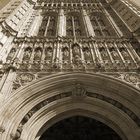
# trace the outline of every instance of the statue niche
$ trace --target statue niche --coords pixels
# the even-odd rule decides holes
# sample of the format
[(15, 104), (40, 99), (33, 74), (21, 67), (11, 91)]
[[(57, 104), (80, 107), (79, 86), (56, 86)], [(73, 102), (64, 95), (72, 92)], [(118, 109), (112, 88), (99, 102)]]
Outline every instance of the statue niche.
[(42, 53), (42, 49), (39, 47), (35, 49), (34, 58), (34, 62), (39, 62), (41, 59)]
[(45, 61), (50, 61), (52, 59), (53, 51), (52, 47), (49, 46), (49, 47), (45, 49)]
[(74, 64), (78, 66), (82, 64), (81, 58), (80, 47), (78, 44), (74, 44), (72, 47), (73, 61)]
[(9, 63), (12, 59), (14, 56), (16, 52), (16, 49), (14, 48), (12, 48), (7, 58), (7, 63)]
[(62, 47), (62, 59), (64, 63), (67, 63), (69, 59), (69, 54), (68, 47), (64, 47), (63, 49)]
[(107, 59), (108, 61), (108, 56), (107, 52), (105, 48), (102, 44), (99, 44), (99, 51), (103, 59), (106, 60)]
[(120, 51), (124, 59), (126, 60), (131, 59), (128, 57), (130, 57), (126, 49), (126, 47), (125, 49), (123, 45), (120, 45), (119, 47), (119, 51)]
[(27, 61), (25, 62), (29, 61), (31, 56), (32, 51), (33, 50), (29, 47), (25, 49), (23, 57), (23, 62), (24, 62)]
[(115, 60), (119, 60), (119, 54), (118, 56), (117, 49), (116, 51), (114, 47), (110, 47), (112, 48), (109, 48), (109, 50), (113, 59)]
[(83, 47), (83, 51), (84, 57), (86, 63), (90, 63), (91, 59), (91, 55), (90, 51), (88, 47)]

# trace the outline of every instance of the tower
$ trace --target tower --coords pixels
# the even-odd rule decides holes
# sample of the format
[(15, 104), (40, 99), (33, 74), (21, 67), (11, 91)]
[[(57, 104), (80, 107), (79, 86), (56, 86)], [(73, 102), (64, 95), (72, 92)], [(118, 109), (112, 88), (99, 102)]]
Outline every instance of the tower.
[[(140, 73), (140, 9), (129, 0), (12, 0), (6, 6), (1, 9), (0, 16), (0, 106), (0, 131), (1, 133), (0, 138), (3, 140), (45, 140), (40, 138), (51, 125), (59, 121), (73, 116), (85, 116), (102, 122), (113, 129), (119, 136), (123, 140), (140, 140), (140, 130)], [(110, 135), (105, 139), (120, 140), (116, 136)]]

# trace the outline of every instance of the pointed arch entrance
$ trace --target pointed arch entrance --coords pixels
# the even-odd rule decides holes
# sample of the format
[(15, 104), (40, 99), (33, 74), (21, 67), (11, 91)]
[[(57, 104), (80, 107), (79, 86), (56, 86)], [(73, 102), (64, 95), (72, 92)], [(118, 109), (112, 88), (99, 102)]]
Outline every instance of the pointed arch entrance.
[(29, 85), (18, 90), (9, 98), (5, 102), (3, 106), (0, 111), (0, 129), (1, 133), (0, 138), (2, 140), (39, 140), (43, 133), (57, 122), (67, 118), (79, 115), (94, 119), (103, 123), (114, 130), (121, 138), (123, 140), (140, 140), (140, 118), (139, 120), (140, 112), (140, 91), (126, 83), (108, 76), (103, 75), (99, 74), (87, 73), (78, 73), (74, 72), (72, 73), (64, 73), (54, 74), (35, 81)]

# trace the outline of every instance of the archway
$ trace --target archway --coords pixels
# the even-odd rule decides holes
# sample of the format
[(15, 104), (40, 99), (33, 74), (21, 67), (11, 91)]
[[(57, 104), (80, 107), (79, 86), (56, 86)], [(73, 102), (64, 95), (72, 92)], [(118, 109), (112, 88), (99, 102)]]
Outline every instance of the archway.
[(121, 139), (116, 132), (104, 124), (98, 121), (91, 118), (80, 116), (74, 116), (60, 121), (56, 123), (51, 127), (45, 131), (39, 140), (47, 140), (45, 139), (52, 140), (95, 140), (121, 140)]
[(1, 131), (0, 140), (20, 140), (18, 139), (26, 140), (39, 140), (40, 138), (47, 129), (52, 126), (57, 122), (66, 118), (78, 115), (87, 117), (92, 118), (103, 123), (111, 128), (120, 136), (122, 140), (139, 140), (140, 136), (140, 118), (139, 120), (140, 112), (140, 91), (126, 83), (108, 76), (98, 74), (86, 73), (76, 73), (64, 73), (54, 74), (35, 81), (29, 85), (18, 90), (9, 98), (5, 102), (3, 107), (0, 111), (0, 121)]

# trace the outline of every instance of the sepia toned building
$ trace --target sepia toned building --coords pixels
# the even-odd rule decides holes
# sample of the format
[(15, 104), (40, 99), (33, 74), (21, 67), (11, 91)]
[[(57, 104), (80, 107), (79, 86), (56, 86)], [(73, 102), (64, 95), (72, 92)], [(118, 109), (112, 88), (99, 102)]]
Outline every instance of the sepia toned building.
[(10, 0), (0, 11), (0, 140), (92, 140), (140, 140), (140, 7), (136, 5), (129, 0)]

